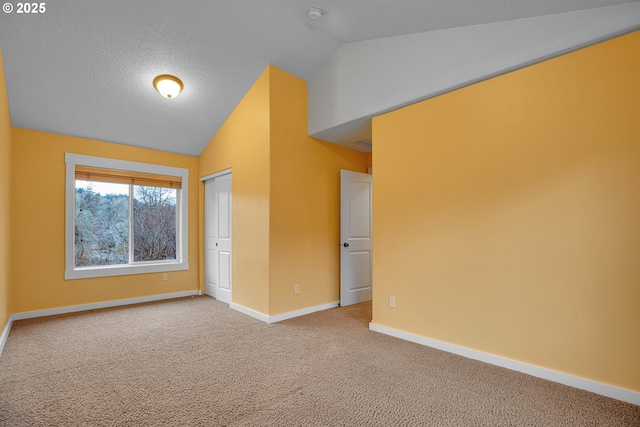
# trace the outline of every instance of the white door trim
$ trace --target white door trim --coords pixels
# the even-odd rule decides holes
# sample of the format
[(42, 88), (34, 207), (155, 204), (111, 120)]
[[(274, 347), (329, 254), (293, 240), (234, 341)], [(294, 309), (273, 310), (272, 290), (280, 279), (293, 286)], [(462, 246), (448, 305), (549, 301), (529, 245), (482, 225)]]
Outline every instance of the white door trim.
[(200, 178), (200, 181), (203, 182), (217, 177), (231, 173), (232, 173), (232, 168), (228, 168), (228, 169), (211, 174)]

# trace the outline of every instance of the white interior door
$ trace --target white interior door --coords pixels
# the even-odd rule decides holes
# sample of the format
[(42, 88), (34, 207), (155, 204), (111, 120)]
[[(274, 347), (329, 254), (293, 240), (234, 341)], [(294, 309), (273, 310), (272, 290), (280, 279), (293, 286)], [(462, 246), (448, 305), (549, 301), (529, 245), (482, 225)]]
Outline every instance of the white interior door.
[(341, 170), (341, 243), (340, 294), (340, 305), (343, 306), (371, 300), (372, 294), (372, 241), (371, 237), (372, 225), (372, 184), (371, 175), (356, 172)]
[(231, 172), (205, 181), (205, 293), (214, 297), (220, 301), (230, 303), (232, 291), (231, 258)]

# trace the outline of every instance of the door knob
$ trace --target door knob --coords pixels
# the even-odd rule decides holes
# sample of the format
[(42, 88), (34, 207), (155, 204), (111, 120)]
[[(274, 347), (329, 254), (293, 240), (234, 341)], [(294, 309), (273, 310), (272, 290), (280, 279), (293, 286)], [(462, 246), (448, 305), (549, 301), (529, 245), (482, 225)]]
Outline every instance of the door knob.
[(344, 243), (343, 245), (345, 248), (349, 247), (349, 244), (348, 243)]
[(215, 244), (216, 248), (218, 245), (217, 241)]

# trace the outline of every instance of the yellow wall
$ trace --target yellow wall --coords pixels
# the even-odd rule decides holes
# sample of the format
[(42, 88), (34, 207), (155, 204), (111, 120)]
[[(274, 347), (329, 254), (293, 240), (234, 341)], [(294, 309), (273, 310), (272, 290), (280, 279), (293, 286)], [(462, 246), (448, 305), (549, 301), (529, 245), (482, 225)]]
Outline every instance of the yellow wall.
[[(306, 82), (270, 65), (236, 108), (200, 156), (200, 175), (205, 176), (230, 168), (232, 172), (233, 302), (266, 315), (273, 315), (333, 302), (339, 300), (339, 172), (341, 168), (366, 172), (366, 154), (307, 137), (307, 115)], [(293, 294), (294, 284), (300, 284), (300, 294)], [(200, 283), (204, 284), (204, 272), (201, 268)], [(199, 224), (203, 224), (203, 202)], [(205, 244), (201, 240), (201, 252)]]
[[(270, 314), (273, 315), (339, 301), (339, 277), (340, 231), (339, 224), (340, 202), (340, 169), (367, 172), (367, 154), (312, 138), (307, 135), (307, 91), (306, 82), (275, 67), (270, 67), (271, 166), (270, 171)], [(300, 294), (294, 294), (294, 284), (300, 284)]]
[[(203, 229), (203, 187), (198, 178), (229, 168), (233, 169), (233, 228), (234, 254), (232, 271), (234, 283), (233, 302), (262, 313), (271, 315), (333, 302), (339, 299), (339, 169), (365, 171), (367, 164), (366, 154), (307, 137), (306, 82), (273, 67), (268, 67), (212, 140), (199, 159), (121, 145), (22, 129), (13, 129), (12, 144), (6, 143), (6, 162), (13, 165), (11, 177), (12, 232), (22, 237), (12, 242), (10, 263), (14, 271), (12, 299), (7, 293), (7, 304), (13, 300), (13, 312), (24, 312), (187, 290), (204, 289), (202, 238), (199, 231)], [(169, 273), (169, 281), (163, 282), (160, 273), (64, 281), (64, 250), (50, 250), (34, 262), (34, 248), (64, 248), (64, 156), (68, 152), (190, 168), (190, 271)], [(300, 284), (301, 294), (293, 295), (293, 284)]]
[(0, 184), (0, 297), (0, 334), (7, 323), (9, 318), (12, 313), (11, 300), (11, 288), (10, 263), (9, 259), (10, 253), (10, 195), (11, 173), (11, 126), (9, 110), (2, 57), (2, 54), (0, 50)]
[[(233, 287), (232, 302), (264, 314), (269, 313), (269, 121), (269, 69), (267, 69), (245, 96), (202, 153), (199, 159), (200, 176), (203, 177), (232, 167), (232, 238), (233, 242), (232, 273)], [(200, 241), (201, 261), (200, 282), (203, 290), (204, 278), (204, 240)], [(200, 229), (204, 230), (203, 222), (204, 202), (203, 190), (204, 185), (200, 183), (200, 198), (201, 204)]]
[[(374, 170), (373, 197), (374, 211), (374, 323), (640, 392), (640, 180), (640, 33), (636, 32), (438, 97), (373, 119)], [(396, 296), (396, 309), (387, 308), (387, 297)]]
[[(11, 261), (12, 271), (13, 309), (14, 313), (46, 309), (197, 289), (198, 279), (198, 159), (193, 157), (74, 137), (14, 128), (12, 136), (12, 183), (11, 187), (12, 225)], [(65, 261), (64, 257), (65, 219), (65, 164), (64, 157), (66, 152), (178, 167), (189, 169), (189, 255), (190, 271), (168, 272), (168, 281), (162, 281), (160, 273), (86, 279), (64, 280)]]

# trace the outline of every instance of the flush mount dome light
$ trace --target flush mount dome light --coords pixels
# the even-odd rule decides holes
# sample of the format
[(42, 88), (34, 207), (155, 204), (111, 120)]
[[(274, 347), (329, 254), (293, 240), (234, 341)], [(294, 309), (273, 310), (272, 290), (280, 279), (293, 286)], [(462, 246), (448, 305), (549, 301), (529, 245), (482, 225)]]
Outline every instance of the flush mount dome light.
[(172, 99), (176, 97), (183, 89), (183, 84), (181, 80), (174, 76), (165, 74), (157, 76), (153, 81), (153, 85), (160, 94), (168, 99)]

